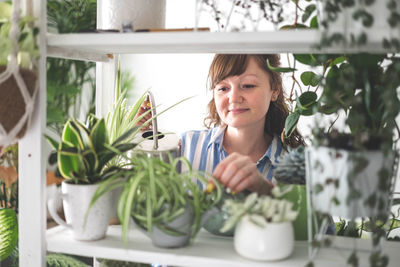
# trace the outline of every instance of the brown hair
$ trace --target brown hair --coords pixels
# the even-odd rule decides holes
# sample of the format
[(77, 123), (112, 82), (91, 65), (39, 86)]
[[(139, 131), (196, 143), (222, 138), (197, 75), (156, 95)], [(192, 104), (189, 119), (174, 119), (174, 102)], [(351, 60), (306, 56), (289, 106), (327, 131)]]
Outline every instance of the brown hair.
[[(245, 72), (250, 58), (254, 58), (261, 68), (265, 70), (269, 74), (270, 80), (270, 85), (272, 90), (281, 90), (276, 101), (271, 101), (269, 109), (266, 116), (265, 126), (264, 130), (268, 135), (272, 136), (276, 135), (281, 137), (284, 127), (286, 118), (289, 114), (289, 110), (285, 101), (282, 84), (282, 78), (280, 73), (269, 69), (266, 62), (268, 60), (271, 66), (276, 67), (280, 66), (280, 56), (276, 54), (260, 55), (254, 55), (240, 54), (236, 55), (220, 54), (216, 54), (210, 67), (208, 76), (210, 89), (213, 90), (216, 84), (228, 77), (240, 75)], [(221, 120), (216, 110), (214, 99), (212, 99), (208, 105), (208, 116), (204, 119), (204, 123), (207, 128), (209, 128), (221, 125)], [(290, 137), (283, 142), (290, 147), (296, 147), (300, 145), (304, 145), (304, 140), (297, 130), (295, 130)]]

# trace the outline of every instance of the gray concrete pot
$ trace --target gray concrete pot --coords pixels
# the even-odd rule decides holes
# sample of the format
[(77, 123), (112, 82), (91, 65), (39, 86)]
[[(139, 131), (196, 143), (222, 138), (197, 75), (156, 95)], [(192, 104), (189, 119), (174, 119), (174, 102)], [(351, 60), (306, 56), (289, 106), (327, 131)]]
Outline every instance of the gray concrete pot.
[[(193, 226), (195, 218), (193, 208), (191, 205), (187, 205), (184, 213), (177, 217), (177, 218), (166, 224), (168, 228), (174, 231), (182, 233), (173, 235), (165, 232), (161, 229), (156, 226), (154, 226), (151, 233), (150, 233), (145, 229), (139, 226), (139, 229), (144, 233), (151, 238), (153, 244), (158, 247), (167, 248), (177, 248), (187, 246), (190, 242), (193, 235)], [(214, 208), (205, 212), (202, 216), (201, 221), (202, 226), (210, 217), (218, 212), (218, 209)]]

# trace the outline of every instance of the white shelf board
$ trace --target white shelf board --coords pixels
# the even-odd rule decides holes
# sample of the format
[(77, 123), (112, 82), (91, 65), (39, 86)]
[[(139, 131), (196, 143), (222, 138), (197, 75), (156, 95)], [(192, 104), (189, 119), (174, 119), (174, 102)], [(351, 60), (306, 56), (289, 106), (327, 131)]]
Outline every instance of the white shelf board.
[[(294, 252), (290, 257), (284, 260), (271, 262), (247, 260), (238, 255), (234, 250), (232, 238), (213, 235), (203, 230), (202, 229), (191, 245), (183, 248), (175, 249), (164, 249), (153, 246), (149, 238), (138, 230), (134, 228), (130, 230), (128, 244), (124, 246), (121, 239), (121, 226), (109, 226), (106, 238), (102, 240), (89, 242), (73, 240), (71, 233), (60, 225), (47, 231), (47, 249), (49, 252), (64, 253), (90, 257), (114, 259), (147, 263), (156, 263), (176, 266), (239, 267), (257, 266), (267, 267), (271, 266), (290, 267), (305, 266), (308, 261), (308, 249), (306, 241), (296, 241)], [(336, 237), (334, 241), (335, 247), (326, 248), (319, 251), (317, 258), (314, 262), (316, 266), (333, 267), (344, 266), (348, 256), (352, 249), (353, 242), (357, 242), (357, 245), (360, 250), (358, 254), (360, 257), (360, 266), (369, 266), (368, 261), (369, 254), (366, 250), (370, 243), (370, 240), (363, 240), (350, 238)], [(384, 242), (384, 248), (390, 259), (389, 266), (397, 266), (400, 261), (400, 243), (396, 242)]]
[[(47, 39), (48, 46), (50, 51), (61, 49), (103, 54), (123, 54), (146, 53), (283, 53), (287, 52), (300, 53), (318, 52), (315, 48), (320, 39), (320, 33), (316, 30), (288, 30), (284, 31), (258, 32), (168, 32), (142, 33), (95, 33), (73, 34), (48, 34)], [(383, 51), (379, 40), (378, 35), (371, 35), (369, 43), (362, 50), (362, 51), (381, 52)], [(347, 48), (343, 46), (336, 46), (319, 52), (330, 53), (349, 52), (356, 52), (361, 51), (354, 48)], [(54, 56), (61, 56), (56, 54)]]

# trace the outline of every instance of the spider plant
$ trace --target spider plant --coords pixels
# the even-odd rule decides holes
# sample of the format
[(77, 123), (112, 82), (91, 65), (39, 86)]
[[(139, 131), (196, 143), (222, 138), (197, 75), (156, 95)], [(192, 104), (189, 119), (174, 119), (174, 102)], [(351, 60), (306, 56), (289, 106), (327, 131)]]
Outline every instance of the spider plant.
[[(175, 158), (169, 157), (169, 164), (156, 157), (148, 157), (140, 152), (137, 152), (130, 160), (132, 168), (123, 170), (123, 174), (119, 173), (102, 182), (93, 197), (91, 204), (92, 205), (105, 193), (118, 187), (122, 187), (123, 189), (119, 199), (117, 213), (122, 225), (122, 236), (125, 243), (127, 242), (128, 228), (131, 217), (137, 225), (151, 233), (155, 226), (165, 233), (172, 235), (178, 235), (182, 234), (178, 230), (169, 228), (168, 223), (172, 221), (184, 213), (188, 205), (192, 207), (194, 212), (194, 216), (191, 235), (192, 240), (201, 228), (201, 218), (204, 213), (220, 201), (222, 194), (222, 189), (218, 182), (211, 176), (206, 173), (192, 170), (190, 164), (185, 157)], [(205, 192), (197, 185), (196, 180), (206, 184), (208, 180), (212, 180), (217, 188), (211, 192)], [(180, 174), (177, 169), (178, 164), (185, 164), (188, 171)]]

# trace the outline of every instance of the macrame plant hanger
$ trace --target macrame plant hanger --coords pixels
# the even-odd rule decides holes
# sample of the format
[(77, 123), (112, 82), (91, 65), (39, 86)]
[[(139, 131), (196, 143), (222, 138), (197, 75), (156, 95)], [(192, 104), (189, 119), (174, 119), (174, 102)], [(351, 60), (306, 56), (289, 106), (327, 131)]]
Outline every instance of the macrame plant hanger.
[[(21, 138), (23, 134), (30, 126), (34, 108), (35, 98), (38, 88), (37, 79), (34, 79), (33, 92), (30, 93), (21, 73), (17, 58), (19, 50), (18, 40), (20, 35), (20, 31), (18, 23), (20, 18), (20, 0), (12, 0), (13, 6), (11, 17), (11, 28), (9, 34), (9, 38), (11, 42), (12, 46), (10, 55), (8, 57), (8, 62), (4, 72), (0, 73), (0, 90), (4, 95), (8, 93), (6, 90), (10, 88), (5, 84), (13, 82), (16, 86), (16, 88), (10, 90), (18, 90), (21, 95), (19, 98), (24, 102), (24, 111), (23, 115), (16, 119), (11, 128), (5, 126), (4, 121), (6, 118), (0, 118), (0, 146), (6, 147), (7, 146), (17, 142), (19, 138)], [(5, 97), (1, 97), (4, 99), (0, 99), (0, 105), (14, 107), (14, 103), (10, 102), (6, 103)], [(12, 110), (4, 117), (13, 117)], [(10, 95), (15, 95), (15, 93), (13, 94), (9, 91)], [(3, 112), (0, 116), (5, 116)]]

